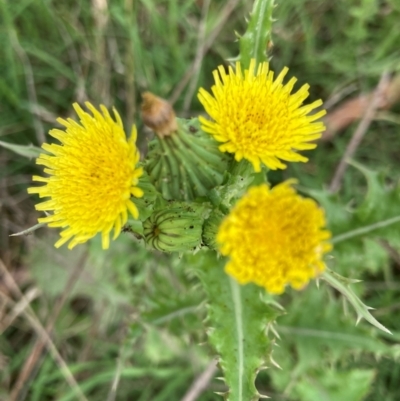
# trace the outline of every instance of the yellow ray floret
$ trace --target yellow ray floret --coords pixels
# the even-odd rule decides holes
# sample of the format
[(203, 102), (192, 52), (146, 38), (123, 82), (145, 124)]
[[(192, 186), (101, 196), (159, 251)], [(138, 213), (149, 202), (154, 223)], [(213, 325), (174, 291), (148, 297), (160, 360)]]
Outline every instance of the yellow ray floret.
[(29, 194), (37, 193), (40, 198), (51, 198), (36, 205), (36, 210), (49, 212), (47, 217), (39, 218), (39, 222), (46, 223), (51, 227), (62, 227), (61, 237), (54, 246), (59, 247), (70, 240), (68, 247), (71, 249), (78, 244), (85, 242), (101, 232), (103, 250), (109, 247), (109, 233), (114, 229), (113, 240), (119, 235), (121, 228), (128, 220), (128, 210), (134, 218), (138, 218), (138, 210), (130, 196), (141, 197), (144, 193), (137, 186), (139, 178), (142, 174), (142, 169), (136, 167), (139, 160), (139, 153), (135, 144), (137, 134), (134, 126), (129, 140), (126, 137), (121, 119), (117, 111), (113, 109), (115, 121), (111, 116), (105, 106), (101, 105), (100, 111), (87, 101), (86, 106), (92, 114), (85, 112), (76, 102), (73, 106), (80, 119), (80, 124), (71, 119), (57, 119), (64, 126), (66, 130), (54, 129), (48, 133), (62, 143), (60, 144), (43, 144), (42, 148), (49, 153), (40, 155), (36, 163), (43, 166), (47, 177), (34, 176), (32, 180), (46, 184), (40, 187), (32, 187), (28, 189)]
[(287, 166), (281, 161), (306, 162), (307, 158), (301, 155), (297, 151), (316, 148), (316, 144), (310, 142), (320, 137), (325, 128), (323, 122), (315, 122), (326, 113), (324, 109), (310, 115), (311, 111), (322, 105), (322, 101), (318, 100), (308, 105), (303, 105), (304, 100), (309, 96), (309, 85), (303, 85), (296, 93), (290, 94), (297, 79), (292, 77), (284, 86), (283, 80), (289, 69), (284, 68), (274, 81), (274, 72), (270, 70), (267, 62), (259, 64), (257, 70), (254, 58), (250, 64), (249, 69), (243, 72), (238, 61), (235, 72), (230, 66), (227, 74), (223, 66), (219, 66), (214, 72), (215, 85), (211, 88), (212, 94), (200, 87), (198, 97), (212, 121), (203, 117), (199, 117), (203, 130), (213, 135), (216, 140), (223, 143), (219, 149), (223, 152), (234, 153), (236, 160), (246, 159), (251, 162), (256, 172), (261, 170), (261, 163), (271, 169), (282, 169)]
[(226, 272), (232, 276), (241, 284), (252, 282), (263, 287), (270, 293), (277, 294), (284, 292), (285, 286), (289, 284), (296, 289), (300, 289), (306, 285), (310, 279), (315, 277), (324, 270), (323, 254), (331, 250), (331, 245), (326, 240), (330, 238), (330, 232), (324, 229), (326, 224), (324, 212), (313, 199), (301, 198), (291, 186), (294, 180), (289, 180), (271, 189), (265, 184), (251, 188), (245, 196), (239, 200), (228, 216), (223, 221), (218, 230), (217, 239), (222, 254), (230, 258), (226, 266)]

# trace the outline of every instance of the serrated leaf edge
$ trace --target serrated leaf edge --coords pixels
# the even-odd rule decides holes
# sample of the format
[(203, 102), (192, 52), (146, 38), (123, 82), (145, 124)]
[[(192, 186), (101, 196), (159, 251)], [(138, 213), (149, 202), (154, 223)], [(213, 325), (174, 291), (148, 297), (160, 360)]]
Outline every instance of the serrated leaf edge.
[(366, 320), (371, 324), (377, 328), (389, 334), (393, 334), (389, 330), (375, 319), (368, 310), (373, 309), (373, 308), (367, 306), (361, 301), (350, 287), (352, 280), (341, 276), (334, 272), (329, 269), (325, 269), (327, 270), (319, 277), (329, 283), (332, 287), (339, 291), (353, 306), (356, 311), (357, 316), (356, 326), (363, 317)]

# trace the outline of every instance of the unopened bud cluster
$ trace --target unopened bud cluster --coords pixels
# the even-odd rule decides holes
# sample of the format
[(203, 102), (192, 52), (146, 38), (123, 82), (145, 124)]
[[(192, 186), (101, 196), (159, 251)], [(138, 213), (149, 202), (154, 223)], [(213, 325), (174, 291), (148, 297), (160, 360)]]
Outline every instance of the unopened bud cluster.
[[(162, 198), (162, 204), (157, 206), (152, 214), (143, 223), (145, 242), (153, 248), (165, 252), (181, 252), (195, 250), (203, 246), (214, 248), (217, 225), (210, 222), (204, 223), (213, 211), (209, 198), (210, 192), (222, 184), (226, 176), (229, 165), (232, 158), (229, 154), (221, 152), (216, 141), (210, 135), (203, 132), (197, 119), (187, 120), (177, 119), (171, 105), (165, 100), (147, 92), (143, 94), (143, 103), (141, 108), (143, 123), (155, 132), (156, 136), (149, 144), (149, 151), (144, 162), (144, 170), (149, 181), (160, 194)], [(213, 220), (220, 222), (219, 216)], [(204, 227), (206, 227), (206, 237), (204, 237)]]

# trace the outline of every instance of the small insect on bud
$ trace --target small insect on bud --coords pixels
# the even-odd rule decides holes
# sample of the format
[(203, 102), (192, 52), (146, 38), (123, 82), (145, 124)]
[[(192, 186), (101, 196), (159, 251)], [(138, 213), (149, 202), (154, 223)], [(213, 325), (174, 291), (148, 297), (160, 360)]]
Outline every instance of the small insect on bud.
[(156, 96), (149, 92), (144, 92), (142, 95), (143, 101), (141, 107), (142, 118), (145, 125), (151, 129), (160, 137), (169, 136), (178, 129), (176, 119), (175, 113), (171, 105), (165, 100)]

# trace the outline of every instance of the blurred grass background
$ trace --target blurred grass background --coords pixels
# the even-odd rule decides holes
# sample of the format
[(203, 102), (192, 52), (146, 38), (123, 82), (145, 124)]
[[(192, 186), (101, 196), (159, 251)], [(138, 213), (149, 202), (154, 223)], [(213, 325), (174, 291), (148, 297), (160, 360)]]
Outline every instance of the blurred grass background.
[[(145, 252), (129, 235), (124, 235), (105, 253), (97, 240), (72, 251), (53, 249), (56, 233), (44, 228), (25, 238), (8, 236), (36, 224), (35, 199), (25, 193), (33, 174), (39, 171), (33, 161), (0, 146), (0, 399), (18, 401), (74, 400), (107, 401), (219, 400), (213, 392), (224, 391), (223, 382), (211, 380), (206, 391), (191, 399), (183, 397), (203, 371), (213, 372), (212, 351), (205, 345), (203, 295), (196, 279), (182, 269), (179, 258)], [(127, 125), (138, 124), (140, 148), (145, 152), (147, 139), (137, 111), (141, 92), (149, 90), (171, 101), (180, 116), (195, 116), (202, 112), (196, 96), (198, 86), (211, 87), (213, 68), (238, 54), (234, 31), (243, 33), (252, 2), (241, 0), (216, 1), (204, 0), (77, 0), (0, 0), (0, 141), (11, 144), (40, 146), (59, 116), (69, 116), (75, 101), (116, 106)], [(257, 382), (260, 392), (278, 400), (303, 401), (338, 400), (400, 401), (400, 368), (396, 344), (400, 338), (400, 251), (388, 245), (374, 249), (374, 260), (390, 252), (390, 264), (348, 265), (342, 273), (365, 280), (362, 291), (367, 304), (377, 308), (376, 315), (395, 335), (389, 337), (362, 323), (356, 329), (351, 311), (345, 316), (340, 298), (332, 291), (310, 285), (306, 291), (281, 297), (289, 315), (280, 320), (282, 341), (273, 358), (284, 368), (282, 372), (274, 368), (260, 374)], [(286, 65), (301, 84), (311, 84), (311, 100), (321, 98), (327, 101), (328, 113), (351, 99), (374, 90), (384, 70), (396, 77), (400, 70), (399, 30), (400, 4), (399, 0), (277, 0), (270, 64), (277, 71)], [(393, 184), (400, 178), (400, 107), (395, 101), (389, 109), (378, 112), (354, 158), (371, 169), (383, 172)], [(319, 189), (328, 185), (355, 128), (357, 120), (310, 153), (311, 163), (291, 165), (287, 171), (271, 174), (272, 182), (296, 175), (304, 187)], [(364, 197), (367, 185), (362, 174), (351, 166), (346, 173), (340, 195), (350, 206)], [(48, 328), (54, 348), (43, 351), (44, 328)]]

